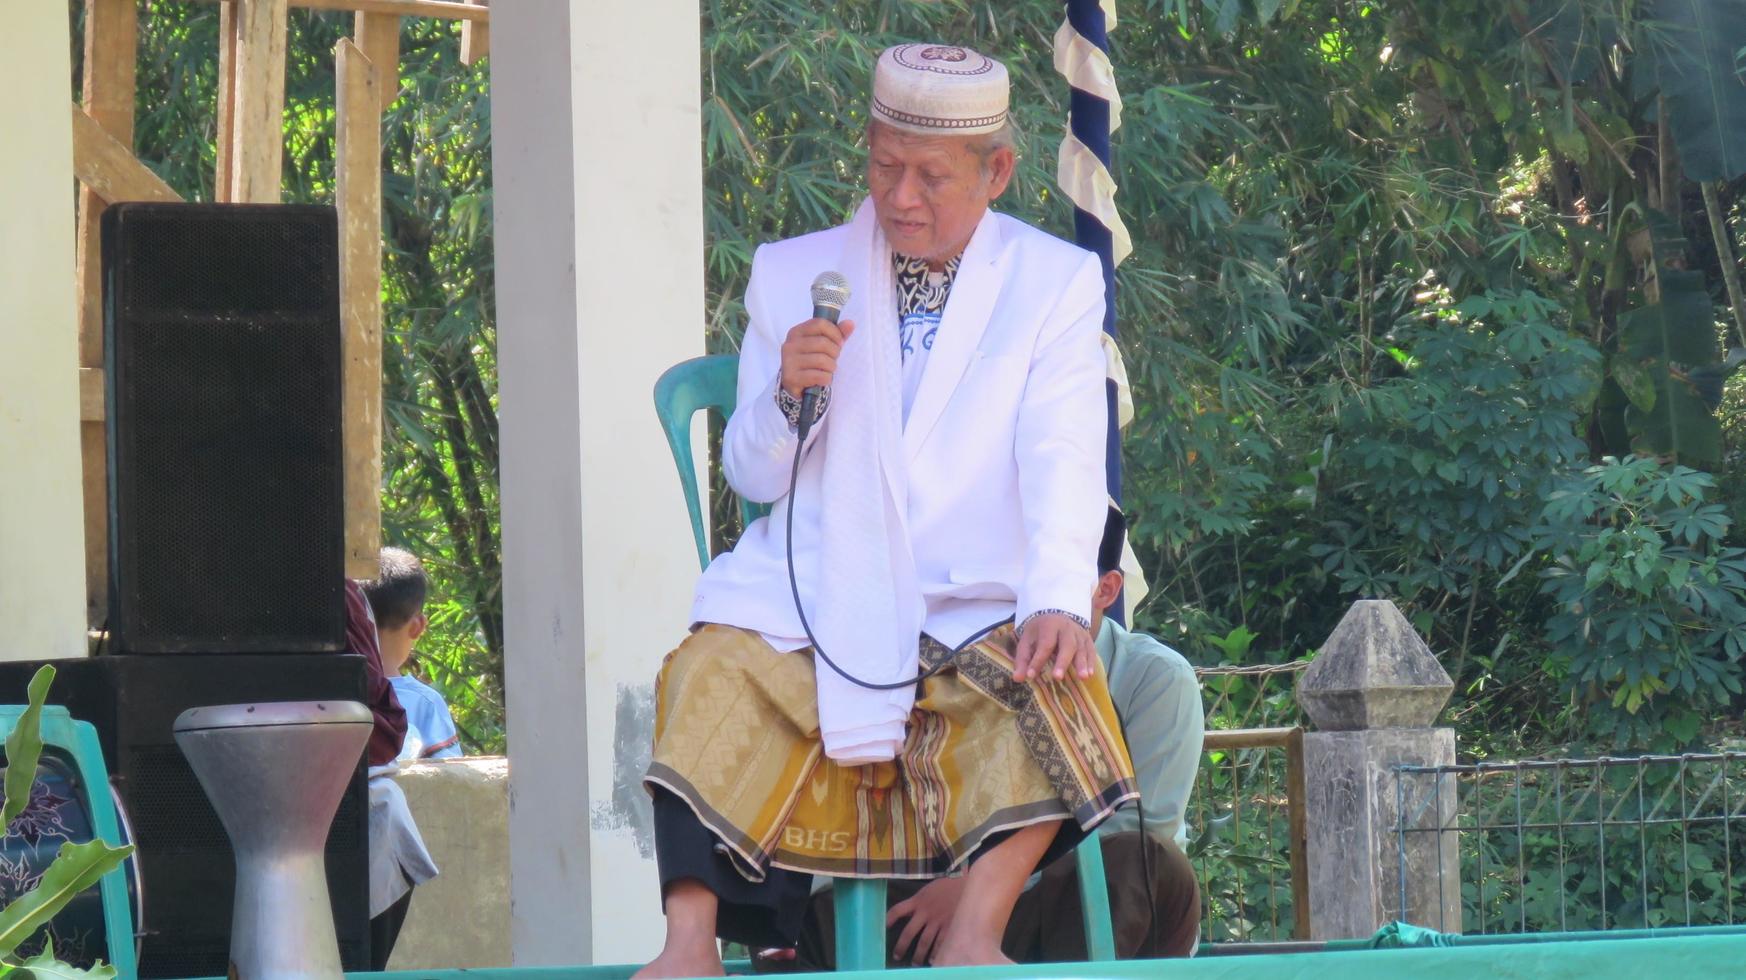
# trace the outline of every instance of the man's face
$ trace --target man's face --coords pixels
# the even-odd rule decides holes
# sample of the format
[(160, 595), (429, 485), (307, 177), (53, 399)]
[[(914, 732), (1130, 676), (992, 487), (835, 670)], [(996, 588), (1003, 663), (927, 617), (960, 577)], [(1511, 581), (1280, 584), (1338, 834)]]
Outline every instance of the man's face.
[(1000, 148), (981, 155), (976, 137), (917, 135), (874, 123), (869, 130), (868, 184), (877, 217), (891, 247), (899, 254), (941, 262), (961, 253), (991, 203), (1003, 192), (1012, 175), (1014, 159), (1011, 149)]

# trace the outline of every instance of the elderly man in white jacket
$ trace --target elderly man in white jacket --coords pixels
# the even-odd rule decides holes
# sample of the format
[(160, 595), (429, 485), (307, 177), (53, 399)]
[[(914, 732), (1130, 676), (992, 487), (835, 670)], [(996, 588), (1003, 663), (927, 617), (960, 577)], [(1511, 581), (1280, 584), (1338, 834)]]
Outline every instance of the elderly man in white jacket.
[[(1099, 332), (1105, 312), (1104, 277), (1097, 257), (990, 209), (1014, 173), (1005, 67), (961, 46), (911, 43), (885, 51), (876, 68), (868, 132), (867, 199), (849, 224), (759, 248), (745, 300), (749, 316), (739, 367), (738, 406), (724, 437), (724, 468), (736, 492), (773, 506), (698, 582), (690, 637), (670, 655), (660, 675), (654, 759), (644, 781), (653, 796), (668, 942), (641, 977), (720, 975), (717, 936), (759, 947), (793, 944), (813, 875), (919, 879), (966, 872), (959, 914), (931, 946), (935, 965), (1001, 963), (1000, 934), (1028, 875), (1138, 794), (1088, 624), (1107, 495), (1102, 484), (1107, 419)], [(841, 325), (812, 316), (811, 283), (834, 270), (851, 286)], [(808, 388), (823, 394), (805, 421)]]

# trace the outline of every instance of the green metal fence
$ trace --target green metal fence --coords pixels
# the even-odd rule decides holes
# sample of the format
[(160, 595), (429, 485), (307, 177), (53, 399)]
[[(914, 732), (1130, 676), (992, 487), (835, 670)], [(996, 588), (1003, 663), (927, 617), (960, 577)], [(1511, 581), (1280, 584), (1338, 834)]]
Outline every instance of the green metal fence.
[(1460, 876), (1461, 922), (1420, 923), (1440, 930), (1476, 933), (1640, 929), (1746, 922), (1746, 752), (1619, 758), (1536, 760), (1433, 767), (1401, 767), (1396, 774), (1403, 891), (1408, 842), (1430, 835), (1456, 835), (1459, 861), (1437, 873)]

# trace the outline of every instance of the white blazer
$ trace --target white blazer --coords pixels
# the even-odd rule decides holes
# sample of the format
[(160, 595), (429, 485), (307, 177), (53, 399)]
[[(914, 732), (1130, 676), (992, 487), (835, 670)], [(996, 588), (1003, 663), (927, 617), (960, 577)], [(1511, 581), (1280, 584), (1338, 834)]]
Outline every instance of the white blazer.
[[(1057, 608), (1088, 619), (1108, 498), (1105, 486), (1107, 408), (1101, 332), (1106, 302), (1101, 264), (1095, 255), (992, 210), (982, 218), (964, 254), (903, 433), (908, 471), (906, 526), (927, 611), (922, 631), (951, 647), (1002, 618)], [(783, 543), (795, 438), (775, 401), (782, 344), (789, 330), (811, 316), (810, 284), (821, 271), (851, 268), (842, 260), (847, 226), (840, 227), (764, 245), (755, 255), (746, 297), (749, 318), (739, 361), (737, 407), (723, 435), (723, 464), (728, 483), (746, 499), (775, 504), (771, 514), (748, 527), (734, 550), (713, 560), (698, 582), (691, 620), (761, 631), (779, 650), (807, 646), (791, 597)], [(823, 454), (830, 452), (830, 411), (812, 431), (799, 474), (793, 553), (801, 598), (812, 616), (818, 589), (830, 587), (831, 570), (818, 567), (818, 522), (829, 519), (829, 503), (820, 499)], [(854, 292), (843, 318), (898, 343), (897, 323), (863, 323)]]

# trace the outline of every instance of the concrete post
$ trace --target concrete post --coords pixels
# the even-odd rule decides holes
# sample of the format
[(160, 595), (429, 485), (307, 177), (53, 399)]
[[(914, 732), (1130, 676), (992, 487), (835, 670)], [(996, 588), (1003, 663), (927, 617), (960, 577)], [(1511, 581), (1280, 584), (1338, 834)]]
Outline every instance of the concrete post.
[[(1453, 682), (1396, 606), (1385, 600), (1355, 602), (1299, 681), (1295, 695), (1316, 729), (1304, 736), (1312, 939), (1365, 937), (1394, 919), (1448, 931), (1460, 931), (1460, 884), (1457, 839), (1455, 833), (1408, 833), (1403, 861), (1400, 833), (1401, 787), (1397, 785), (1396, 767), (1450, 765), (1456, 760), (1453, 728), (1431, 727), (1452, 692)], [(1457, 801), (1450, 781), (1432, 799), (1407, 803), (1412, 825), (1452, 826)]]
[(654, 682), (663, 656), (685, 637), (697, 563), (674, 465), (653, 409), (652, 385), (669, 366), (704, 352), (704, 244), (699, 52), (701, 24), (696, 0), (600, 3), (595, 0), (523, 0), (493, 5), (491, 52), (501, 424), (507, 711), (510, 776), (511, 929), (515, 966), (638, 962), (658, 953), (664, 926), (652, 846), (652, 809), (639, 781), (652, 747)]
[(75, 190), (72, 151), (69, 22), (66, 4), (24, 3), (7, 5), (5, 57), (0, 59), (0, 133), (6, 134), (7, 150), (0, 153), (0, 328), (0, 455), (5, 475), (0, 482), (0, 661), (82, 657), (86, 654), (85, 549), (81, 486), (80, 410), (76, 316), (74, 214)]

